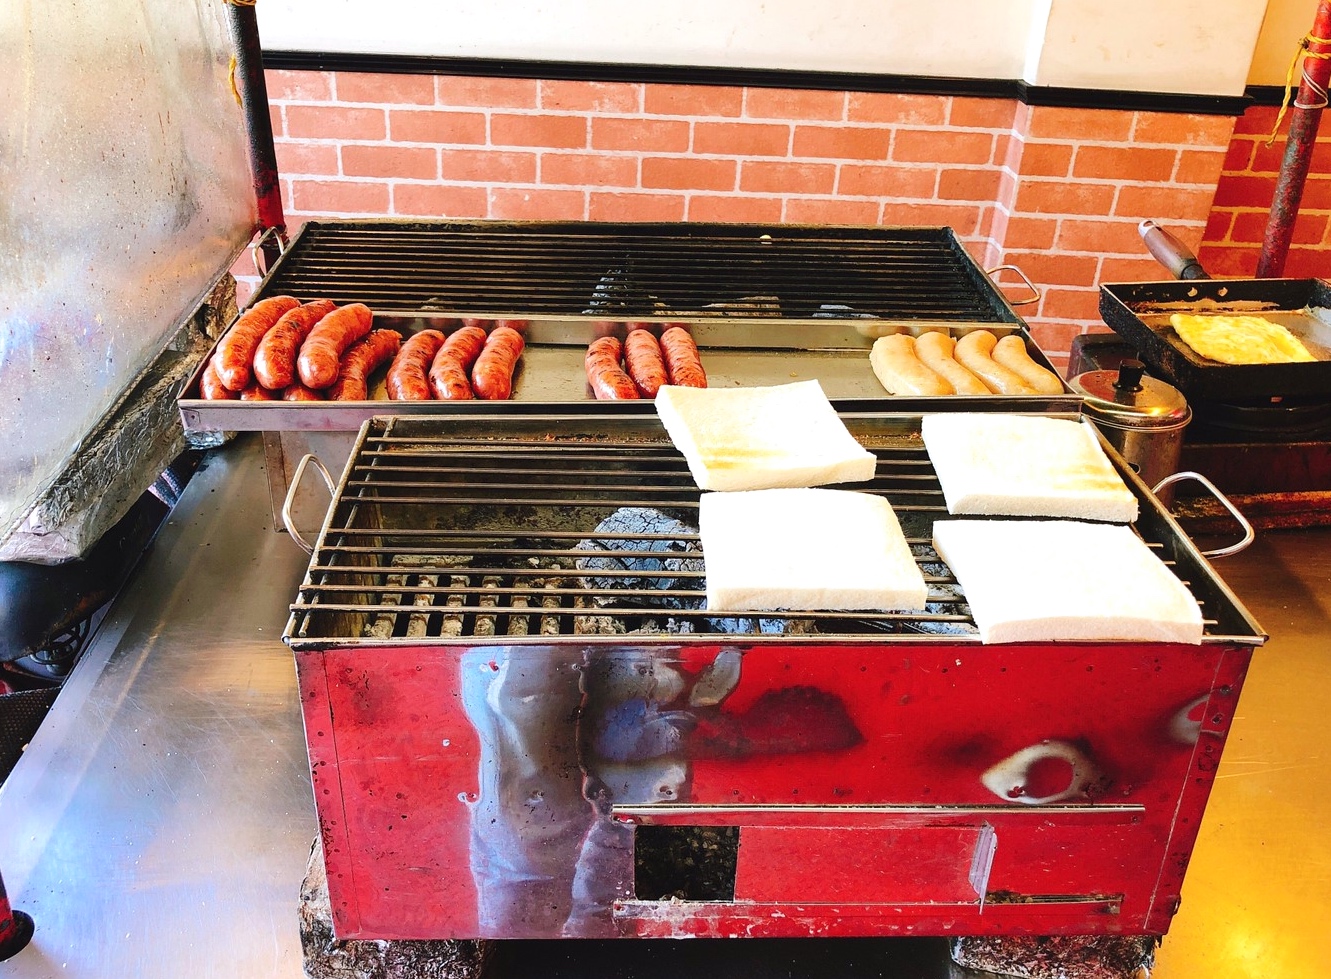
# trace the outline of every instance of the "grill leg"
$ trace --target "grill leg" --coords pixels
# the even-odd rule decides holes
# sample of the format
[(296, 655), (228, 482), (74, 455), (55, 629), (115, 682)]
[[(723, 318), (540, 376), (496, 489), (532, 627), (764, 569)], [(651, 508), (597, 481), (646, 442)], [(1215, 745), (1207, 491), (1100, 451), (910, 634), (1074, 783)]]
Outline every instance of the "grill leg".
[(12, 909), (4, 888), (3, 879), (0, 877), (0, 961), (10, 958), (27, 946), (34, 932), (34, 923), (30, 916), (21, 911)]

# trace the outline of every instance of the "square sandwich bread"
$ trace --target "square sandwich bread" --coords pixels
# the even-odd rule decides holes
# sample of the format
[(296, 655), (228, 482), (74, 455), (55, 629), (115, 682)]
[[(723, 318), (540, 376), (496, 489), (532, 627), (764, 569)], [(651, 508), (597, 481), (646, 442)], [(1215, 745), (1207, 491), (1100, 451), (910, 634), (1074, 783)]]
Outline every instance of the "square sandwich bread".
[(868, 481), (874, 477), (876, 458), (849, 433), (816, 380), (774, 386), (726, 389), (662, 386), (655, 400), (656, 410), (675, 447), (684, 455), (697, 486), (705, 490), (747, 490)]
[(933, 528), (934, 547), (958, 579), (984, 643), (1123, 640), (1200, 644), (1204, 632), (1200, 607), (1191, 593), (1129, 526), (1057, 520), (939, 520)]
[(928, 590), (890, 504), (879, 496), (851, 491), (801, 488), (780, 488), (752, 491), (703, 493), (700, 502), (699, 525), (706, 571), (707, 609), (712, 611), (924, 609)]
[(1113, 467), (1102, 448), (1097, 433), (1089, 422), (1043, 417), (1002, 414), (960, 413), (925, 415), (920, 429), (931, 461), (938, 476), (950, 514), (965, 515), (1041, 516), (1130, 523), (1138, 514), (1137, 499)]

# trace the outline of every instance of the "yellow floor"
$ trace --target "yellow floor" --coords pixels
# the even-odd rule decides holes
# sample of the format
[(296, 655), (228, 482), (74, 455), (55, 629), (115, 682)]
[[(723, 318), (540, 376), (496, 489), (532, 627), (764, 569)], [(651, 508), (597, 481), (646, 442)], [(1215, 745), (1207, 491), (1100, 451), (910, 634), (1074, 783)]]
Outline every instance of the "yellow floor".
[(1271, 636), (1270, 642), (1255, 653), (1182, 892), (1183, 904), (1159, 952), (1153, 979), (1216, 979), (1263, 977), (1275, 979), (1328, 979), (1331, 975), (1331, 726), (1331, 529), (1292, 533), (1266, 532), (1244, 554), (1215, 562), (1218, 571)]

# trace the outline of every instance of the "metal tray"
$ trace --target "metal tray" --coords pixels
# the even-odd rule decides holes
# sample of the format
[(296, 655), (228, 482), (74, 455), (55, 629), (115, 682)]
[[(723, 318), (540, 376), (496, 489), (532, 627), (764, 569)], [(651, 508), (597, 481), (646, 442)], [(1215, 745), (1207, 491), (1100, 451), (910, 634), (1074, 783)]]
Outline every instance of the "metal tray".
[[(1230, 403), (1288, 397), (1331, 399), (1331, 283), (1318, 279), (1214, 279), (1101, 285), (1100, 311), (1105, 323), (1135, 346), (1144, 362), (1165, 376), (1189, 398)], [(1214, 314), (1257, 314), (1286, 327), (1306, 345), (1317, 361), (1291, 364), (1225, 365), (1199, 356), (1181, 340), (1168, 321), (1173, 313)]]
[[(292, 403), (203, 400), (198, 392), (202, 363), (183, 390), (178, 402), (185, 431), (356, 431), (368, 418), (386, 413), (419, 416), (542, 410), (579, 403), (604, 413), (641, 413), (649, 402), (595, 402), (586, 383), (583, 362), (586, 346), (599, 335), (624, 335), (626, 324), (580, 316), (529, 319), (523, 329), (528, 344), (517, 368), (510, 402), (407, 402), (387, 400), (383, 369), (371, 381), (369, 401)], [(850, 405), (889, 398), (871, 369), (868, 354), (875, 339), (881, 335), (945, 330), (955, 337), (982, 328), (998, 336), (1020, 333), (1034, 361), (1054, 369), (1020, 324), (935, 321), (732, 318), (644, 320), (655, 333), (674, 323), (686, 324), (698, 344), (711, 387), (758, 386), (817, 379), (831, 401)], [(405, 337), (423, 328), (454, 329), (459, 314), (428, 312), (375, 314), (375, 327), (398, 329)], [(1049, 396), (1005, 399), (1015, 407), (1045, 411)], [(1068, 404), (1074, 411), (1078, 399), (1069, 392)], [(512, 313), (480, 318), (510, 319)], [(927, 399), (945, 403), (952, 398)]]

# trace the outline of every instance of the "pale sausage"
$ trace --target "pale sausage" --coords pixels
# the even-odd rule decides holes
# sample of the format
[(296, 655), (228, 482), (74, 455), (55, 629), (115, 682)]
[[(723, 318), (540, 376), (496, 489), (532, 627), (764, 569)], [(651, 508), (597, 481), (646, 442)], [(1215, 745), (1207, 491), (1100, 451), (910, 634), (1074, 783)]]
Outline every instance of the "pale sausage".
[(1020, 376), (992, 359), (992, 352), (996, 343), (994, 335), (986, 330), (978, 330), (967, 334), (958, 340), (954, 352), (957, 360), (986, 384), (993, 393), (1003, 395), (1028, 395), (1036, 393)]
[(916, 354), (914, 338), (905, 333), (878, 338), (874, 343), (870, 353), (870, 362), (874, 372), (885, 389), (891, 394), (907, 396), (942, 396), (954, 393), (953, 385), (922, 363)]
[(989, 388), (977, 377), (955, 360), (954, 351), (956, 341), (948, 334), (937, 331), (929, 331), (917, 336), (914, 347), (915, 353), (923, 364), (947, 381), (958, 395), (987, 396), (991, 394)]
[(1064, 387), (1059, 377), (1033, 360), (1028, 353), (1024, 340), (1020, 335), (1011, 334), (998, 340), (992, 353), (994, 361), (1012, 371), (1037, 392), (1043, 394), (1064, 394)]

